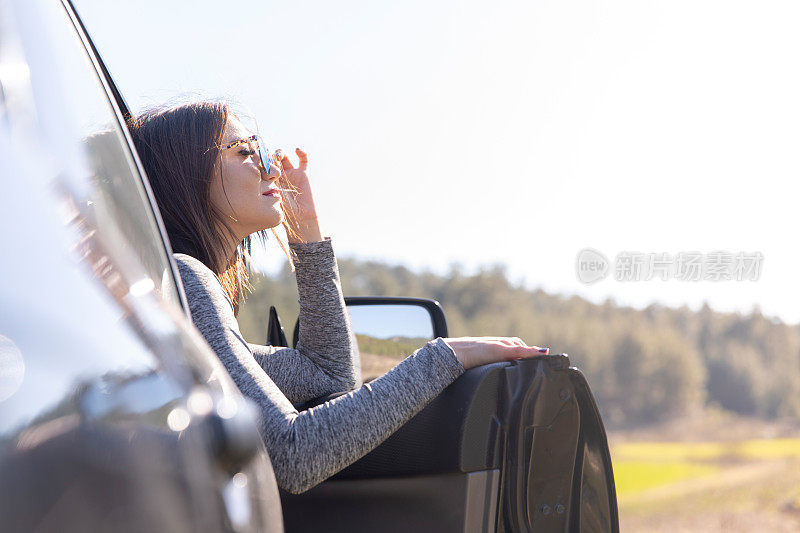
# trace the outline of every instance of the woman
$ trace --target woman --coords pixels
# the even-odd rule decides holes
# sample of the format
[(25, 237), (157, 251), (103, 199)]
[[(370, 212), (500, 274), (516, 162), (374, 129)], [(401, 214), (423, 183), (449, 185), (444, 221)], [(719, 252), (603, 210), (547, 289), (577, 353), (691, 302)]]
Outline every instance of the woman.
[[(488, 337), (438, 338), (428, 342), (386, 374), (361, 387), (353, 334), (341, 289), (339, 275), (330, 237), (323, 237), (308, 176), (306, 154), (297, 148), (297, 168), (285, 157), (267, 155), (265, 146), (259, 146), (225, 103), (201, 102), (146, 113), (130, 121), (131, 134), (150, 181), (173, 248), (194, 323), (222, 361), (242, 393), (256, 402), (262, 411), (260, 431), (271, 457), (278, 485), (294, 494), (307, 490), (369, 452), (423, 408), (467, 369), (481, 364), (545, 354), (548, 350), (528, 346), (518, 338)], [(265, 230), (281, 224), (286, 228), (300, 296), (300, 334), (296, 349), (249, 344), (241, 337), (236, 317), (247, 286), (251, 234), (266, 235)], [(292, 404), (345, 390), (350, 392), (311, 409), (299, 411)]]

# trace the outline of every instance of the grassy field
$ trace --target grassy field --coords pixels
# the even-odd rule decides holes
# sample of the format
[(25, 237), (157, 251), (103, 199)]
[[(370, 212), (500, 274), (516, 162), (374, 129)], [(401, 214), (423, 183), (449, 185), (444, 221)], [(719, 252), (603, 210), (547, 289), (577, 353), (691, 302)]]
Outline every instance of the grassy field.
[[(732, 429), (717, 440), (686, 440), (682, 441), (636, 440), (644, 435), (609, 434), (620, 513), (621, 530), (625, 532), (739, 531), (800, 532), (800, 434), (767, 438), (741, 438), (747, 431), (740, 426)], [(662, 431), (646, 435), (652, 438), (669, 436)], [(699, 435), (679, 433), (685, 440)], [(700, 437), (714, 433), (706, 429)]]

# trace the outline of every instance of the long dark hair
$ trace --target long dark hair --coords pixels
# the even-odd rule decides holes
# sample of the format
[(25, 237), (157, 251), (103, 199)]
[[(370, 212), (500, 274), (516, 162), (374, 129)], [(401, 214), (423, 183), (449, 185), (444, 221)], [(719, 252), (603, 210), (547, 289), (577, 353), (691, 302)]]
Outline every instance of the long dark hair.
[[(233, 114), (228, 104), (221, 102), (203, 101), (171, 107), (151, 109), (127, 121), (137, 151), (148, 177), (174, 252), (193, 256), (217, 273), (238, 314), (239, 305), (252, 287), (249, 282), (251, 235), (238, 244), (235, 256), (229, 260), (224, 255), (222, 243), (229, 239), (235, 239), (234, 233), (222, 214), (211, 202), (211, 183), (215, 172), (220, 172), (220, 148), (228, 118)], [(277, 239), (294, 270), (291, 255), (275, 233)], [(267, 239), (266, 229), (256, 233), (264, 243)]]

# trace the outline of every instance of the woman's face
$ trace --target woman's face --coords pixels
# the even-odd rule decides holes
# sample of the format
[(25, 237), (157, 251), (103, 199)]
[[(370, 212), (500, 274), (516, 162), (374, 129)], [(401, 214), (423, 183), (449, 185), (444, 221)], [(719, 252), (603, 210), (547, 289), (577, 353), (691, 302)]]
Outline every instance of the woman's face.
[[(265, 196), (266, 190), (277, 187), (276, 181), (280, 174), (280, 169), (270, 164), (269, 173), (262, 171), (258, 152), (252, 150), (249, 143), (222, 150), (220, 157), (221, 172), (215, 172), (211, 184), (211, 203), (222, 213), (225, 220), (240, 239), (260, 230), (277, 226), (283, 221), (283, 213), (280, 196)], [(235, 116), (229, 114), (222, 142), (223, 146), (246, 138), (252, 135)]]

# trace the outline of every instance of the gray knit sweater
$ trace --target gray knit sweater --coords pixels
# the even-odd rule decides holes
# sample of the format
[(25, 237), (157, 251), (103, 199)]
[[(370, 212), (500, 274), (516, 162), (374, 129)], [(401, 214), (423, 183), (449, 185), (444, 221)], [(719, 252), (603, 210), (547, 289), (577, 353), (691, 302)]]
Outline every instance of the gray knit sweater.
[[(288, 492), (299, 493), (309, 489), (368, 453), (416, 414), (465, 370), (452, 349), (442, 338), (431, 340), (384, 375), (361, 386), (356, 344), (341, 288), (338, 267), (329, 236), (324, 241), (289, 244), (295, 265), (300, 307), (300, 333), (296, 349), (250, 344), (241, 335), (232, 305), (216, 275), (198, 259), (185, 254), (175, 254), (193, 322), (219, 357), (240, 390), (259, 406), (261, 417), (259, 429), (271, 458), (278, 484)], [(344, 390), (350, 392), (310, 409), (299, 411), (292, 405)]]

